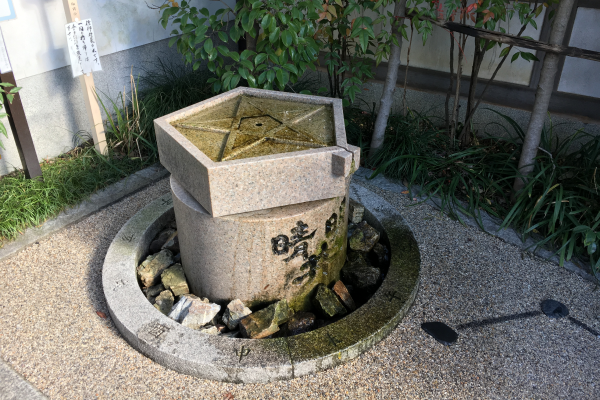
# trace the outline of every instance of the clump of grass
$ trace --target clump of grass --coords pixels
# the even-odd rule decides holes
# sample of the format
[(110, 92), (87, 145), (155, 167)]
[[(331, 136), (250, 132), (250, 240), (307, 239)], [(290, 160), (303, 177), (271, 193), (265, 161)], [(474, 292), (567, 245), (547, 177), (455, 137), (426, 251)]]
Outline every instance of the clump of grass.
[[(449, 143), (444, 132), (440, 131), (427, 117), (410, 112), (407, 116), (393, 116), (390, 120), (383, 148), (375, 155), (373, 162), (377, 167), (372, 176), (383, 173), (391, 177), (405, 179), (409, 186), (418, 186), (427, 199), (435, 195), (440, 199), (442, 208), (460, 220), (459, 211), (475, 218), (482, 227), (481, 210), (503, 219), (502, 227), (512, 226), (522, 233), (524, 239), (535, 234), (538, 246), (547, 246), (556, 250), (562, 263), (576, 255), (584, 261), (589, 261), (594, 274), (600, 274), (600, 203), (598, 175), (600, 164), (600, 138), (578, 132), (566, 139), (558, 139), (551, 124), (544, 129), (534, 172), (521, 192), (514, 194), (512, 190), (513, 181), (519, 174), (517, 166), (525, 131), (513, 120), (500, 114), (506, 122), (507, 138), (489, 138), (467, 149), (458, 149)], [(582, 142), (578, 149), (571, 151), (576, 139)]]
[(86, 142), (82, 146), (51, 160), (47, 160), (41, 163), (43, 180), (26, 179), (23, 171), (19, 170), (0, 178), (0, 246), (9, 240), (13, 239), (27, 227), (40, 225), (47, 219), (56, 215), (66, 208), (80, 202), (96, 191), (140, 169), (139, 161), (126, 158), (109, 160), (98, 156), (91, 142)]
[[(193, 72), (183, 67), (175, 67), (158, 60), (158, 66), (136, 81), (132, 75), (130, 91), (120, 93), (116, 100), (110, 99), (100, 93), (99, 102), (108, 117), (105, 124), (108, 154), (102, 155), (97, 152), (90, 141), (85, 141), (85, 132), (75, 135), (84, 139), (84, 144), (67, 153), (41, 163), (43, 180), (27, 180), (21, 170), (0, 178), (0, 247), (7, 241), (13, 239), (27, 227), (39, 225), (68, 207), (79, 203), (93, 193), (157, 161), (158, 155), (153, 123), (154, 119), (203, 100), (212, 96), (207, 80), (211, 75), (204, 71)], [(138, 85), (144, 88), (138, 94)]]

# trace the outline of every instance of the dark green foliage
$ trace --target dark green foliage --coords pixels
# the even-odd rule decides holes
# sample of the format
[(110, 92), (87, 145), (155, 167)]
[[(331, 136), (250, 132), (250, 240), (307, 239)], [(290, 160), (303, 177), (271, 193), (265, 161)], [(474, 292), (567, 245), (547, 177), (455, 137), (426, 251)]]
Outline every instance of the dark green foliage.
[(501, 114), (509, 128), (504, 127), (508, 137), (488, 139), (481, 143), (463, 150), (453, 150), (446, 138), (427, 117), (414, 113), (405, 116), (394, 116), (390, 118), (384, 146), (375, 157), (376, 169), (372, 176), (382, 173), (394, 178), (404, 178), (413, 191), (418, 190), (428, 198), (432, 196), (439, 197), (442, 207), (453, 216), (460, 219), (459, 211), (477, 219), (481, 225), (480, 210), (503, 219), (503, 227), (514, 226), (525, 238), (532, 235), (538, 240), (537, 246), (550, 246), (560, 255), (561, 263), (575, 255), (591, 263), (594, 274), (600, 273), (600, 185), (598, 181), (598, 168), (600, 164), (600, 138), (578, 132), (567, 139), (559, 140), (554, 134), (552, 126), (545, 128), (533, 175), (522, 190), (511, 203), (512, 183), (518, 173), (517, 166), (524, 133), (514, 120)]
[(0, 247), (5, 241), (13, 238), (27, 227), (40, 225), (47, 219), (56, 215), (67, 207), (74, 205), (88, 197), (91, 193), (119, 180), (128, 175), (141, 169), (142, 164), (138, 159), (120, 158), (122, 159), (100, 157), (88, 143), (82, 147), (77, 148), (66, 154), (42, 163), (43, 181), (26, 179), (21, 170), (0, 178)]

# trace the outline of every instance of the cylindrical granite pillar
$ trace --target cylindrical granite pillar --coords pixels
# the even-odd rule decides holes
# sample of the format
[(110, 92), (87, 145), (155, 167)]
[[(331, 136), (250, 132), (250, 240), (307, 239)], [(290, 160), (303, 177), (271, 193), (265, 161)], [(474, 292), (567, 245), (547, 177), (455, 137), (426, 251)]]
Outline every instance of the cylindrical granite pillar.
[(287, 299), (291, 307), (298, 311), (310, 309), (313, 290), (318, 283), (328, 284), (338, 279), (346, 257), (347, 211), (347, 196), (214, 218), (171, 176), (171, 188), (180, 244), (182, 264), (192, 292), (197, 295), (207, 297), (212, 301), (222, 303), (238, 298), (248, 306), (259, 306), (276, 300)]

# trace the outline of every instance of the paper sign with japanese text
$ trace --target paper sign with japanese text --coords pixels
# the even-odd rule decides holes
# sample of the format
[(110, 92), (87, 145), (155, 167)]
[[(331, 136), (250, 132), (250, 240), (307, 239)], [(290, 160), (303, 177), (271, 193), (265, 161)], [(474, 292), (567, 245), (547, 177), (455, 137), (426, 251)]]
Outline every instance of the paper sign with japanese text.
[(75, 77), (95, 71), (102, 70), (94, 32), (91, 19), (76, 21), (65, 25), (68, 45), (73, 77)]

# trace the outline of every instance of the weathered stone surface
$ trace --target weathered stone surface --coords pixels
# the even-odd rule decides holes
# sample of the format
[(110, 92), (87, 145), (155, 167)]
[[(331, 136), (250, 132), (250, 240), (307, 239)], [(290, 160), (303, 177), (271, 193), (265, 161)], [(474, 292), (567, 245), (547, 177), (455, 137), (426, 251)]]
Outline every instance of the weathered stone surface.
[(364, 221), (357, 225), (356, 229), (351, 236), (349, 240), (349, 244), (351, 249), (357, 251), (361, 251), (366, 252), (370, 251), (373, 247), (378, 241), (380, 237), (379, 232), (369, 225)]
[(315, 307), (319, 312), (325, 316), (329, 317), (333, 317), (336, 315), (343, 315), (347, 313), (347, 311), (341, 303), (333, 291), (322, 284), (317, 286), (317, 290), (314, 298), (313, 303)]
[(178, 263), (173, 265), (164, 271), (161, 275), (161, 280), (163, 285), (167, 288), (171, 290), (175, 296), (179, 296), (189, 293), (189, 289), (184, 272), (183, 268), (181, 264)]
[(212, 335), (219, 335), (220, 333), (217, 327), (215, 326), (210, 326), (208, 327), (207, 327), (200, 329), (200, 333)]
[(157, 235), (157, 236), (151, 243), (149, 247), (149, 253), (152, 254), (158, 253), (163, 247), (173, 233), (175, 231), (172, 229), (166, 229), (162, 231)]
[(315, 324), (316, 318), (315, 314), (308, 312), (300, 312), (293, 315), (290, 319), (287, 324), (288, 334), (291, 336), (307, 332), (315, 328)]
[(221, 308), (219, 305), (212, 303), (207, 303), (195, 301), (192, 301), (192, 303), (188, 309), (187, 314), (182, 320), (181, 324), (192, 329), (198, 329), (202, 327), (212, 321), (215, 316), (217, 315)]
[(241, 320), (239, 324), (240, 330), (243, 337), (257, 339), (266, 337), (278, 331), (280, 325), (288, 321), (293, 314), (293, 310), (288, 305), (287, 300), (284, 299), (250, 315)]
[(350, 285), (352, 285), (355, 290), (362, 290), (373, 291), (376, 287), (381, 274), (380, 270), (376, 268), (368, 266), (364, 267), (352, 267), (348, 265), (341, 270), (341, 275), (342, 281)]
[(228, 304), (222, 318), (223, 322), (228, 328), (232, 330), (236, 329), (241, 319), (242, 319), (251, 314), (253, 312), (247, 307), (245, 307), (242, 301), (238, 299), (235, 299)]
[(339, 298), (347, 310), (351, 311), (355, 311), (356, 307), (355, 303), (348, 290), (342, 281), (337, 281), (332, 289)]
[(156, 301), (154, 307), (159, 310), (162, 314), (168, 315), (173, 306), (174, 300), (174, 296), (170, 290), (164, 290), (156, 297)]
[(143, 289), (145, 295), (148, 300), (151, 304), (154, 304), (156, 298), (161, 292), (165, 290), (165, 289), (161, 282), (160, 284), (146, 288)]
[(365, 257), (365, 253), (359, 252), (348, 252), (347, 255), (348, 263), (346, 267), (352, 268), (367, 267), (369, 266)]
[(186, 294), (181, 297), (179, 301), (175, 304), (168, 316), (170, 318), (180, 323), (187, 314), (189, 308), (193, 302), (203, 302), (203, 300), (196, 296), (192, 294)]
[(158, 279), (164, 270), (173, 264), (173, 253), (168, 250), (163, 250), (150, 259), (149, 257), (141, 264), (137, 268), (137, 273), (140, 280), (145, 287), (149, 287), (158, 284)]
[(374, 264), (376, 267), (380, 268), (384, 267), (388, 262), (389, 259), (387, 247), (380, 243), (376, 243), (370, 253), (369, 253)]
[(162, 247), (162, 249), (167, 249), (171, 251), (175, 254), (175, 253), (179, 253), (180, 250), (179, 245), (179, 241), (178, 232), (174, 231), (167, 239)]
[(349, 222), (356, 224), (358, 224), (362, 221), (364, 214), (365, 209), (363, 205), (351, 199), (350, 198), (349, 211)]

